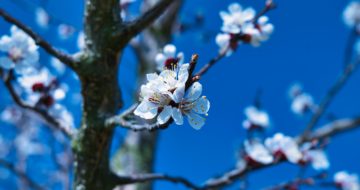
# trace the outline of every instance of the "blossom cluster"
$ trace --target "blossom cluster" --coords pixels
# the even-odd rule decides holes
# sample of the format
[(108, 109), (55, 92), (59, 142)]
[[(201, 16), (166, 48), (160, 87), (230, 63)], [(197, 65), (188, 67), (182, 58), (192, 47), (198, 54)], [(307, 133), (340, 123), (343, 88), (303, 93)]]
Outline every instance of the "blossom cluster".
[(31, 72), (33, 67), (39, 60), (38, 46), (36, 45), (34, 40), (27, 35), (26, 33), (19, 29), (15, 26), (12, 26), (10, 30), (11, 32), (11, 36), (5, 35), (0, 38), (0, 67), (4, 69), (14, 69), (15, 72), (19, 74), (25, 74)]
[(345, 24), (349, 26), (350, 27), (354, 27), (358, 30), (359, 29), (360, 19), (360, 2), (354, 1), (348, 5), (344, 11), (343, 16)]
[[(223, 20), (223, 24), (221, 29), (222, 33), (218, 34), (216, 37), (216, 42), (220, 48), (220, 52), (229, 55), (238, 48), (239, 43), (248, 43), (256, 47), (260, 45), (262, 42), (267, 40), (274, 31), (274, 26), (269, 23), (269, 18), (266, 16), (257, 16), (256, 11), (252, 8), (248, 8), (244, 9), (240, 4), (236, 3), (231, 3), (228, 8), (228, 12), (224, 11), (220, 11), (220, 16)], [(265, 6), (272, 6), (272, 4), (268, 4)]]
[(329, 168), (330, 164), (325, 153), (323, 149), (319, 147), (317, 142), (307, 143), (299, 146), (294, 138), (278, 133), (272, 137), (265, 139), (264, 144), (258, 139), (253, 139), (245, 141), (244, 145), (245, 149), (243, 160), (242, 162), (244, 162), (251, 166), (266, 165), (282, 160), (286, 160), (294, 164), (302, 165), (306, 165), (311, 164), (314, 169), (319, 170), (325, 170)]
[(313, 98), (310, 94), (304, 92), (302, 86), (299, 84), (295, 84), (290, 87), (289, 94), (290, 99), (292, 100), (291, 107), (292, 112), (298, 115), (302, 115), (309, 112), (310, 112), (317, 108), (316, 107)]
[(189, 63), (182, 64), (179, 60), (169, 63), (177, 48), (171, 45), (167, 45), (164, 49), (164, 54), (156, 56), (156, 61), (160, 63), (165, 63), (163, 70), (160, 74), (155, 73), (147, 74), (147, 83), (141, 86), (141, 90), (140, 94), (141, 102), (134, 112), (134, 114), (144, 119), (150, 120), (156, 118), (157, 125), (162, 125), (167, 123), (171, 119), (178, 125), (183, 125), (183, 117), (186, 116), (189, 123), (195, 129), (201, 129), (205, 122), (205, 118), (199, 115), (207, 115), (211, 104), (205, 96), (201, 96), (202, 92), (202, 85), (198, 82), (194, 82), (191, 86), (187, 87), (187, 83), (189, 78)]
[(360, 190), (360, 182), (358, 176), (355, 174), (349, 174), (348, 172), (344, 171), (339, 171), (341, 172), (337, 172), (334, 176), (334, 181), (337, 187), (343, 190)]
[(264, 129), (268, 128), (270, 124), (270, 120), (269, 116), (267, 112), (258, 108), (254, 106), (250, 106), (246, 108), (244, 112), (247, 118), (247, 119), (243, 121), (243, 127), (248, 130), (263, 129)]
[(73, 118), (66, 108), (57, 102), (63, 100), (66, 96), (68, 89), (66, 85), (62, 84), (54, 77), (50, 73), (45, 67), (40, 70), (34, 72), (30, 74), (19, 76), (17, 80), (24, 92), (23, 93), (25, 97), (25, 101), (30, 105), (37, 107), (41, 109), (46, 110), (53, 116), (61, 123), (65, 126), (73, 126)]
[(0, 67), (5, 70), (15, 71), (16, 75), (16, 79), (21, 88), (19, 89), (24, 96), (27, 104), (47, 111), (65, 126), (73, 126), (73, 119), (71, 115), (61, 104), (56, 102), (65, 99), (67, 88), (65, 85), (60, 84), (58, 80), (55, 79), (46, 68), (38, 69), (37, 64), (39, 60), (39, 56), (38, 47), (33, 39), (24, 32), (15, 26), (12, 26), (10, 30), (12, 34), (3, 36), (0, 39)]

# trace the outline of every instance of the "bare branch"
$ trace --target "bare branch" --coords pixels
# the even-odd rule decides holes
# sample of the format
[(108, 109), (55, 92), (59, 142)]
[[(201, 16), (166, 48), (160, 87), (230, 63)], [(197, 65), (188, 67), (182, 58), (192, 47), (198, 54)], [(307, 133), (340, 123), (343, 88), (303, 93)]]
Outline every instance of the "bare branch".
[(131, 39), (137, 35), (147, 27), (151, 24), (164, 13), (167, 8), (174, 2), (176, 1), (172, 0), (160, 0), (159, 2), (141, 16), (135, 20), (127, 24), (121, 29), (117, 35), (118, 36), (119, 36), (120, 41), (119, 43), (121, 47), (124, 47)]
[(74, 132), (71, 128), (72, 127), (64, 126), (60, 123), (60, 122), (50, 115), (45, 111), (39, 108), (29, 105), (22, 101), (22, 100), (15, 90), (11, 83), (13, 77), (13, 73), (11, 71), (4, 81), (5, 85), (14, 101), (17, 105), (24, 109), (29, 110), (37, 114), (42, 118), (48, 123), (55, 128), (63, 132), (66, 136), (71, 138)]
[(0, 165), (14, 173), (14, 174), (22, 180), (27, 184), (28, 184), (30, 188), (37, 190), (43, 190), (45, 189), (31, 179), (27, 174), (22, 171), (18, 169), (17, 169), (15, 165), (11, 163), (6, 161), (7, 160), (0, 159)]
[(311, 132), (311, 131), (316, 125), (328, 107), (335, 97), (345, 85), (350, 77), (354, 72), (360, 64), (360, 57), (357, 57), (354, 63), (352, 64), (347, 65), (346, 69), (344, 70), (342, 74), (332, 87), (330, 89), (327, 93), (326, 95), (321, 102), (316, 111), (312, 117), (303, 134), (302, 138), (306, 138)]
[(68, 66), (73, 69), (76, 65), (76, 61), (69, 55), (59, 50), (52, 46), (52, 45), (37, 34), (34, 31), (18, 20), (10, 15), (2, 9), (0, 9), (0, 15), (6, 21), (15, 25), (22, 30), (27, 34), (34, 40), (36, 44), (43, 48), (46, 52), (55, 57)]
[[(304, 142), (310, 141), (316, 139), (322, 139), (332, 137), (339, 134), (343, 133), (356, 128), (360, 127), (360, 117), (352, 119), (344, 119), (335, 121), (324, 126), (318, 129), (310, 135), (311, 138), (306, 139), (298, 141), (300, 145)], [(207, 190), (219, 188), (233, 183), (237, 180), (246, 175), (250, 173), (258, 170), (263, 169), (283, 163), (285, 160), (283, 159), (268, 165), (262, 165), (254, 167), (250, 166), (245, 167), (240, 169), (236, 168), (230, 171), (225, 173), (220, 177), (209, 180), (201, 189)], [(297, 137), (297, 139), (301, 139), (301, 137)]]
[(193, 80), (199, 80), (202, 75), (203, 75), (213, 66), (223, 58), (226, 56), (227, 50), (225, 50), (218, 54), (215, 58), (211, 59), (208, 63), (201, 68), (200, 71), (195, 74), (195, 78), (196, 77), (198, 78)]
[(190, 189), (196, 190), (200, 190), (202, 188), (197, 186), (188, 180), (182, 177), (175, 177), (164, 174), (143, 174), (141, 175), (136, 175), (128, 177), (129, 176), (114, 176), (117, 182), (122, 185), (138, 183), (142, 183), (152, 181), (167, 181), (173, 183), (178, 183), (182, 184)]
[(309, 136), (310, 137), (304, 140), (306, 141), (310, 141), (314, 139), (322, 139), (333, 136), (339, 133), (343, 133), (344, 132), (349, 131), (356, 128), (360, 126), (360, 117), (353, 119), (345, 119), (337, 120), (322, 127), (318, 129)]

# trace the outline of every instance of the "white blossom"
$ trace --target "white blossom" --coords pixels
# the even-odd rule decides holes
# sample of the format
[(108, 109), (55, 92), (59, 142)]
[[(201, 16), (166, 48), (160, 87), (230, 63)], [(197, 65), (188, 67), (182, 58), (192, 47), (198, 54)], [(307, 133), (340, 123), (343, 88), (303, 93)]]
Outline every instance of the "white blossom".
[(302, 149), (303, 157), (301, 162), (307, 163), (311, 163), (312, 167), (316, 170), (325, 170), (329, 168), (330, 166), (330, 164), (327, 156), (324, 150), (320, 149), (313, 148), (311, 144), (312, 143), (306, 143), (300, 148)]
[(43, 28), (47, 28), (49, 24), (50, 20), (50, 17), (47, 12), (43, 8), (39, 7), (35, 10), (35, 14), (36, 18), (35, 17), (36, 22), (39, 26)]
[[(21, 74), (25, 74), (31, 72), (33, 66), (38, 62), (39, 58), (38, 47), (35, 43), (34, 40), (21, 30), (15, 26), (11, 26), (11, 36), (4, 35), (0, 39), (0, 67), (7, 69), (14, 69), (17, 73)], [(5, 55), (1, 54), (5, 52)]]
[(160, 71), (164, 70), (164, 68), (167, 69), (173, 69), (179, 65), (183, 64), (184, 58), (184, 54), (181, 52), (180, 52), (176, 54), (176, 46), (172, 45), (173, 44), (169, 44), (164, 47), (162, 52), (157, 54), (155, 58), (155, 60), (157, 65), (157, 69)]
[(222, 31), (226, 33), (237, 34), (241, 32), (242, 32), (242, 26), (246, 23), (250, 22), (254, 19), (255, 15), (255, 10), (252, 8), (247, 8), (243, 10), (242, 6), (237, 3), (233, 3), (229, 5), (228, 10), (230, 12), (221, 11), (220, 14), (221, 19), (222, 17), (223, 22)]
[(250, 107), (245, 108), (244, 114), (245, 112), (246, 119), (243, 123), (243, 127), (246, 129), (261, 129), (268, 128), (270, 124), (270, 120), (268, 114), (268, 113), (253, 106), (248, 106)]
[(64, 85), (59, 85), (58, 81), (54, 78), (46, 68), (42, 68), (39, 72), (21, 76), (17, 78), (17, 80), (21, 87), (24, 89), (27, 96), (26, 101), (31, 104), (40, 106), (51, 107), (56, 101), (64, 99), (66, 95), (66, 89)]
[(302, 154), (296, 142), (293, 138), (286, 136), (280, 133), (276, 133), (273, 138), (268, 138), (265, 140), (265, 144), (267, 148), (271, 151), (274, 156), (277, 157), (281, 158), (283, 156), (289, 161), (296, 164), (301, 160), (302, 156)]
[(291, 99), (292, 100), (291, 105), (291, 109), (293, 113), (300, 115), (302, 115), (309, 111), (313, 110), (316, 106), (314, 102), (313, 97), (309, 94), (304, 92), (301, 85), (296, 83), (290, 87), (289, 92), (289, 96)]
[(148, 83), (141, 86), (141, 90), (140, 95), (142, 101), (139, 105), (134, 112), (134, 114), (145, 119), (151, 119), (155, 118), (161, 109), (160, 115), (162, 115), (158, 117), (158, 123), (163, 123), (163, 115), (167, 115), (167, 113), (172, 113), (172, 109), (169, 104), (170, 102), (174, 101), (174, 97), (173, 92), (177, 90), (177, 88), (184, 86), (188, 78), (188, 70), (189, 64), (182, 64), (178, 69), (174, 70), (163, 70), (158, 76), (156, 73), (148, 74), (147, 77)]
[(245, 141), (244, 144), (245, 148), (246, 158), (249, 164), (249, 162), (253, 162), (266, 165), (271, 163), (275, 160), (274, 159), (272, 155), (268, 149), (260, 142), (256, 140), (252, 141)]
[(349, 27), (353, 27), (358, 25), (360, 22), (360, 3), (356, 1), (353, 1), (347, 6), (343, 14), (344, 21)]
[(248, 36), (249, 37), (249, 41), (246, 37), (245, 40), (245, 42), (250, 43), (252, 46), (257, 47), (261, 45), (261, 42), (267, 41), (274, 30), (274, 26), (272, 24), (268, 23), (269, 18), (266, 16), (261, 16), (255, 24), (253, 23), (248, 23), (243, 26), (243, 30), (244, 36)]
[[(200, 130), (205, 123), (205, 118), (199, 115), (205, 115), (206, 117), (210, 107), (210, 102), (205, 96), (201, 96), (202, 92), (202, 86), (199, 82), (195, 82), (188, 90), (185, 95), (185, 86), (179, 87), (174, 93), (174, 101), (179, 104), (179, 108), (173, 108), (172, 116), (176, 124), (181, 125), (183, 124), (183, 115), (187, 116), (189, 124), (195, 129)], [(168, 115), (164, 117), (169, 117)]]
[(234, 3), (229, 5), (229, 12), (221, 11), (219, 16), (223, 19), (223, 24), (221, 29), (223, 33), (218, 34), (216, 37), (216, 42), (220, 49), (220, 53), (226, 53), (227, 57), (234, 51), (241, 42), (248, 43), (256, 47), (260, 46), (261, 42), (267, 41), (274, 30), (274, 26), (268, 22), (269, 18), (266, 16), (262, 16), (256, 19), (256, 14), (255, 10), (251, 8), (243, 9), (240, 4)]
[(334, 176), (334, 181), (338, 187), (339, 187), (343, 190), (360, 190), (360, 185), (358, 177), (356, 174), (349, 174), (348, 172), (344, 171), (339, 171), (341, 172), (337, 172)]
[(215, 40), (217, 45), (218, 45), (220, 50), (218, 51), (221, 53), (226, 53), (226, 56), (230, 56), (236, 49), (239, 43), (238, 41), (233, 39), (233, 35), (226, 33), (221, 33), (217, 35)]
[(315, 106), (314, 103), (312, 96), (306, 93), (304, 93), (295, 97), (292, 102), (291, 106), (291, 110), (296, 114), (301, 115), (310, 110)]

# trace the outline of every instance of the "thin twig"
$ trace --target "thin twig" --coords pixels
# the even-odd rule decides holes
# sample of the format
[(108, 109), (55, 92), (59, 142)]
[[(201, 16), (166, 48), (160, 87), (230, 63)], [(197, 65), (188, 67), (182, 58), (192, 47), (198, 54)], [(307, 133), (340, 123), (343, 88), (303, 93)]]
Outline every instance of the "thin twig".
[(200, 190), (202, 188), (195, 185), (195, 184), (186, 179), (182, 177), (177, 177), (171, 176), (164, 174), (141, 174), (143, 175), (124, 176), (114, 176), (117, 183), (124, 185), (128, 184), (141, 183), (152, 181), (167, 181), (173, 183), (178, 183), (182, 184), (190, 189), (196, 190)]
[(196, 77), (198, 78), (194, 80), (199, 80), (201, 76), (205, 74), (209, 69), (219, 61), (226, 56), (227, 51), (222, 51), (222, 52), (218, 54), (215, 58), (211, 59), (208, 63), (201, 68), (200, 71), (195, 74), (195, 78)]
[(311, 131), (319, 121), (321, 117), (329, 106), (335, 97), (345, 85), (350, 77), (354, 72), (360, 64), (360, 58), (359, 56), (353, 64), (349, 64), (343, 72), (342, 74), (332, 87), (330, 89), (327, 93), (326, 95), (321, 102), (306, 128), (302, 136), (302, 138), (306, 138), (311, 132)]
[[(268, 188), (264, 188), (264, 190), (281, 190), (292, 189), (293, 186), (296, 190), (297, 189), (301, 186), (320, 187), (329, 187), (331, 186), (327, 185), (329, 183), (324, 183), (323, 180), (324, 180), (328, 177), (326, 173), (321, 173), (310, 177), (301, 178), (297, 178), (289, 181), (287, 182), (281, 183), (277, 185)], [(336, 187), (334, 182), (333, 184), (332, 182), (332, 187)]]
[(22, 180), (27, 184), (28, 184), (30, 188), (37, 190), (43, 190), (45, 189), (31, 179), (27, 174), (22, 171), (18, 169), (17, 169), (15, 165), (5, 160), (1, 159), (0, 160), (0, 165), (4, 167), (15, 174), (18, 177)]
[[(297, 137), (296, 139), (299, 139), (298, 142), (300, 144), (316, 139), (323, 139), (331, 137), (348, 131), (360, 127), (360, 117), (352, 119), (344, 119), (335, 121), (328, 124), (318, 129), (310, 135), (310, 138), (300, 141), (301, 137)], [(215, 189), (220, 188), (233, 183), (245, 175), (255, 171), (267, 168), (272, 166), (279, 165), (287, 160), (282, 159), (275, 163), (272, 163), (268, 165), (261, 165), (254, 167), (248, 166), (244, 168), (239, 168), (241, 169), (236, 168), (230, 171), (225, 173), (220, 177), (215, 178), (210, 180), (204, 185), (202, 189), (205, 190)]]
[(126, 24), (124, 27), (122, 27), (118, 34), (115, 36), (117, 36), (121, 37), (119, 43), (121, 47), (125, 46), (132, 38), (136, 36), (142, 31), (145, 29), (164, 13), (169, 6), (174, 2), (176, 1), (173, 0), (160, 0), (160, 1), (138, 18), (135, 20)]
[(20, 97), (16, 92), (14, 88), (11, 83), (13, 77), (13, 73), (10, 71), (8, 76), (7, 77), (4, 81), (5, 85), (14, 101), (17, 105), (24, 109), (29, 110), (35, 113), (36, 113), (48, 123), (55, 128), (63, 132), (66, 136), (71, 138), (74, 132), (71, 128), (72, 127), (62, 126), (62, 124), (60, 122), (50, 115), (45, 111), (39, 108), (26, 104)]
[(52, 45), (37, 34), (34, 31), (24, 24), (20, 22), (20, 21), (13, 17), (2, 9), (0, 9), (0, 15), (6, 21), (15, 25), (22, 30), (32, 38), (35, 42), (38, 45), (51, 55), (59, 59), (59, 60), (73, 69), (75, 68), (76, 62), (71, 56), (59, 50), (52, 46)]

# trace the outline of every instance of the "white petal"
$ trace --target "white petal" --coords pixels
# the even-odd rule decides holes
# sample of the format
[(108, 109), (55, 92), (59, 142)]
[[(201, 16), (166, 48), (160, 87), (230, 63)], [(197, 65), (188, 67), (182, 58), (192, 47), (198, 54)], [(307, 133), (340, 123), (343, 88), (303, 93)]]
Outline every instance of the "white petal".
[(181, 85), (183, 86), (178, 87), (174, 92), (172, 97), (174, 101), (174, 102), (178, 103), (182, 101), (185, 93), (185, 85)]
[(254, 160), (262, 164), (269, 164), (273, 162), (273, 158), (269, 151), (268, 151), (264, 145), (257, 141), (252, 142), (250, 143), (249, 141), (245, 141), (244, 146), (245, 144), (245, 150), (248, 156), (249, 156)]
[(146, 75), (147, 79), (149, 82), (154, 80), (158, 79), (158, 74), (154, 73), (151, 73)]
[(186, 97), (187, 101), (191, 102), (197, 100), (200, 96), (202, 92), (202, 86), (199, 82), (195, 82), (188, 90)]
[(136, 109), (134, 112), (134, 114), (145, 119), (152, 119), (157, 115), (158, 111), (158, 107), (157, 105), (150, 102), (146, 100), (145, 100), (140, 103), (140, 104)]
[(261, 25), (265, 25), (269, 20), (270, 19), (266, 16), (262, 16), (258, 19), (258, 23)]
[(189, 67), (189, 64), (182, 64), (180, 67), (178, 74), (178, 86), (184, 85), (188, 79), (189, 75), (188, 71)]
[(191, 126), (192, 127), (197, 130), (200, 130), (205, 123), (205, 118), (204, 118), (193, 112), (191, 112), (187, 114), (186, 113), (188, 121)]
[(207, 114), (208, 110), (209, 112), (210, 107), (210, 103), (208, 99), (204, 96), (200, 98), (196, 101), (194, 106), (193, 109), (196, 113), (203, 114)]
[(10, 69), (14, 67), (15, 65), (15, 64), (12, 60), (7, 57), (0, 57), (0, 67), (1, 67), (5, 69)]
[(238, 3), (233, 3), (231, 4), (230, 4), (228, 8), (230, 13), (233, 13), (240, 12), (242, 9), (241, 5)]
[(243, 15), (244, 18), (243, 19), (247, 21), (248, 21), (252, 20), (255, 16), (255, 10), (252, 8), (248, 8), (244, 10)]
[(159, 68), (160, 66), (161, 70), (164, 66), (164, 62), (166, 61), (166, 56), (165, 58), (164, 54), (160, 53), (158, 53), (155, 58), (155, 60)]
[(171, 106), (165, 106), (163, 110), (159, 115), (157, 118), (157, 123), (161, 125), (165, 124), (170, 118), (172, 114), (172, 110)]
[(218, 34), (216, 37), (216, 42), (219, 47), (227, 47), (229, 45), (230, 41), (230, 35), (228, 34)]
[(170, 57), (175, 57), (176, 49), (176, 47), (174, 46), (175, 45), (169, 44), (165, 46), (163, 50), (165, 56), (169, 58)]
[(172, 116), (174, 120), (174, 122), (178, 125), (183, 125), (183, 117), (181, 111), (177, 108), (173, 108)]
[(313, 168), (317, 170), (324, 170), (329, 168), (330, 166), (330, 164), (324, 151), (322, 150), (312, 150), (307, 153), (310, 155), (312, 163)]
[(12, 44), (12, 39), (8, 36), (4, 36), (0, 38), (0, 51), (5, 51), (5, 52), (9, 51), (9, 50), (12, 46), (13, 42)]
[(27, 62), (24, 61), (16, 64), (15, 65), (14, 69), (16, 73), (21, 74), (28, 74), (34, 71), (34, 68), (30, 66)]

